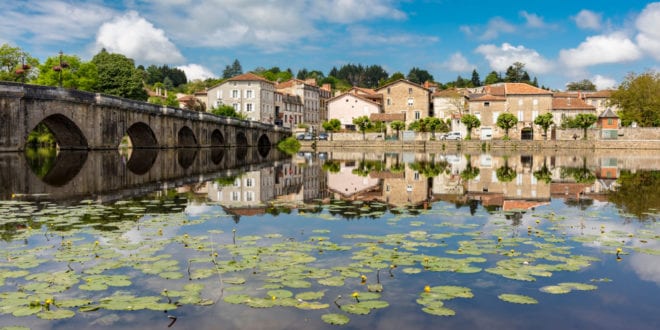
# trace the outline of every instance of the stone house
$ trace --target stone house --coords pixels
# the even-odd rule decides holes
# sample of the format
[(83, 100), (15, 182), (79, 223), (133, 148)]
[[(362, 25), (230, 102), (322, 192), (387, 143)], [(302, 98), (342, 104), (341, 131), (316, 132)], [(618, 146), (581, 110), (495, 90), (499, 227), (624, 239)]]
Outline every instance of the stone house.
[(260, 121), (266, 123), (273, 123), (275, 119), (275, 110), (274, 101), (275, 83), (253, 73), (246, 73), (228, 79), (219, 84), (208, 89), (207, 94), (207, 109), (211, 109), (220, 105), (228, 105), (233, 107), (237, 112), (245, 114), (248, 120), (255, 121)]
[(375, 91), (383, 96), (383, 113), (390, 114), (401, 113), (405, 115), (405, 123), (408, 125), (417, 120), (430, 116), (430, 91), (422, 86), (404, 79), (400, 79), (377, 89)]
[(590, 114), (597, 115), (595, 107), (584, 102), (577, 93), (563, 93), (554, 93), (552, 101), (552, 111), (554, 124), (558, 126), (570, 118), (574, 117), (578, 114)]
[(274, 106), (275, 108), (275, 124), (281, 126), (294, 129), (298, 124), (303, 123), (304, 112), (302, 99), (297, 95), (287, 94), (276, 91), (274, 94), (275, 100)]
[(509, 130), (509, 136), (513, 139), (531, 140), (536, 139), (542, 139), (541, 134), (534, 134), (534, 120), (537, 116), (552, 111), (552, 92), (524, 83), (498, 83), (482, 87), (469, 97), (469, 113), (473, 114), (480, 118), (482, 125), (477, 131), (480, 137), (487, 137), (500, 138), (504, 136), (504, 130), (498, 129), (496, 125), (497, 119), (501, 113), (508, 112), (516, 116), (518, 120), (517, 126)]
[(301, 80), (297, 79), (291, 79), (287, 81), (277, 84), (276, 89), (280, 92), (299, 96), (303, 103), (303, 123), (310, 125), (313, 131), (318, 131), (323, 120), (327, 120), (327, 100), (331, 97), (332, 93), (329, 85), (325, 84), (322, 88), (318, 87), (314, 79)]
[(598, 126), (601, 130), (601, 138), (606, 139), (617, 139), (618, 135), (619, 122), (619, 118), (611, 109), (607, 109), (602, 113), (598, 117)]
[(342, 128), (350, 130), (355, 130), (353, 119), (361, 116), (365, 116), (369, 117), (373, 114), (378, 114), (382, 112), (380, 104), (356, 94), (349, 93), (345, 93), (332, 98), (328, 102), (328, 120), (333, 119), (339, 119), (342, 125)]

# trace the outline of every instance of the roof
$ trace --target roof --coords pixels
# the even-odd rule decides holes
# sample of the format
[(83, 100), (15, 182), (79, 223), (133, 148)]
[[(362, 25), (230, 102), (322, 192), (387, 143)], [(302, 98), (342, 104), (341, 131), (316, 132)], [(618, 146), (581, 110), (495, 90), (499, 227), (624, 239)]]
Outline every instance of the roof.
[(620, 118), (610, 109), (612, 108), (607, 108), (604, 112), (599, 115), (599, 118)]
[(394, 173), (388, 170), (386, 171), (373, 171), (369, 173), (369, 177), (371, 178), (384, 179), (401, 179), (405, 178), (405, 173), (402, 172), (398, 173)]
[(405, 121), (405, 114), (403, 113), (372, 113), (370, 116), (370, 120), (373, 121), (378, 121), (389, 122), (397, 120), (401, 121)]
[[(359, 92), (366, 94), (372, 95), (377, 94), (375, 90), (370, 88), (366, 88), (355, 86), (354, 86), (347, 92), (350, 92), (354, 90), (356, 93)], [(353, 94), (355, 94), (354, 92)]]
[(378, 91), (399, 83), (404, 83), (422, 89), (426, 91), (430, 91), (428, 89), (420, 85), (410, 81), (406, 79), (400, 79), (380, 87), (375, 90)]
[(235, 76), (224, 81), (261, 81), (270, 83), (274, 84), (274, 82), (270, 81), (265, 78), (250, 72), (236, 76)]
[(590, 105), (586, 103), (580, 98), (568, 97), (553, 97), (552, 102), (552, 110), (591, 110), (595, 111), (596, 109), (595, 107)]
[(522, 210), (526, 210), (544, 205), (548, 205), (550, 203), (546, 201), (521, 200), (508, 200), (504, 199), (502, 207), (504, 212), (505, 211)]
[(470, 102), (477, 101), (489, 101), (502, 102), (506, 101), (506, 98), (502, 96), (498, 96), (489, 94), (484, 94), (486, 95), (482, 95), (475, 97), (477, 98), (469, 99)]
[(495, 95), (499, 96), (510, 95), (549, 95), (553, 93), (551, 91), (539, 88), (526, 83), (498, 83), (486, 86), (485, 85), (486, 92)]
[(346, 96), (349, 97), (355, 98), (375, 105), (379, 107), (382, 105), (380, 103), (376, 102), (371, 99), (367, 97), (347, 92), (346, 92), (339, 95), (329, 99), (327, 101), (328, 104), (342, 98)]
[(586, 98), (610, 98), (613, 92), (613, 90), (602, 90), (600, 91), (599, 91), (591, 93), (585, 93), (584, 96)]
[(437, 91), (432, 94), (433, 97), (449, 97), (453, 98), (458, 97), (463, 97), (464, 95), (463, 93), (456, 89), (446, 89), (448, 90), (443, 90)]

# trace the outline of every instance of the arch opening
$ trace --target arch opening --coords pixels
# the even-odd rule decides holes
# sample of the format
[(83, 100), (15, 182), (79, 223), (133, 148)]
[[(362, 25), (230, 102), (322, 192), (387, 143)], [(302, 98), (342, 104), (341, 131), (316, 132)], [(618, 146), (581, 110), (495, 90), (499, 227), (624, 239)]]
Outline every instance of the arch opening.
[(39, 148), (41, 149), (26, 149), (25, 155), (27, 163), (32, 172), (45, 183), (54, 187), (62, 187), (78, 175), (87, 160), (88, 152), (84, 151), (67, 150), (59, 151), (53, 148), (49, 149)]
[(129, 148), (158, 148), (158, 142), (152, 129), (147, 124), (142, 122), (138, 122), (130, 126), (127, 130), (127, 135), (123, 137), (120, 145), (120, 149)]
[(521, 140), (533, 140), (533, 136), (534, 136), (532, 128), (526, 127), (521, 130)]
[(212, 132), (211, 137), (211, 146), (214, 147), (220, 147), (225, 146), (225, 140), (223, 134), (217, 129), (216, 129)]
[(73, 150), (78, 149), (87, 149), (88, 145), (87, 140), (80, 128), (72, 120), (65, 116), (60, 114), (56, 114), (47, 117), (40, 122), (31, 132), (28, 137), (28, 141), (26, 141), (26, 145), (34, 145), (35, 137), (39, 142), (39, 138), (45, 140), (51, 135), (58, 149), (69, 149)]
[(182, 147), (191, 148), (198, 147), (198, 143), (193, 131), (189, 128), (189, 127), (185, 126), (179, 130), (177, 138), (177, 147)]
[(179, 164), (183, 169), (187, 169), (192, 166), (195, 161), (197, 157), (198, 149), (194, 148), (183, 148), (177, 150), (177, 160)]
[(247, 147), (248, 145), (248, 140), (246, 136), (243, 132), (238, 132), (236, 135), (236, 146), (239, 147)]

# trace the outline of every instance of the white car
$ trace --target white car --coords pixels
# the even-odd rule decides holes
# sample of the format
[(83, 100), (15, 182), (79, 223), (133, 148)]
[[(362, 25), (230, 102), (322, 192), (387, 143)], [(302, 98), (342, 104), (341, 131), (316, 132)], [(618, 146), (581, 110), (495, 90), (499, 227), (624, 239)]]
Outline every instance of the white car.
[(442, 136), (442, 140), (460, 140), (462, 139), (461, 134), (460, 132), (451, 132), (447, 133)]

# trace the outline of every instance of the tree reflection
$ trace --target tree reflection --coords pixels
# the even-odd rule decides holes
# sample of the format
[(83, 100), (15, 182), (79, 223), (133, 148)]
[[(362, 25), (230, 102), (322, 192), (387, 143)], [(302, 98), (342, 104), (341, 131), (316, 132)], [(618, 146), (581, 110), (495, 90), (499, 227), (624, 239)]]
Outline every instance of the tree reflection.
[(468, 181), (472, 180), (478, 177), (480, 173), (480, 169), (477, 167), (473, 167), (471, 161), (471, 157), (470, 155), (466, 155), (467, 165), (466, 167), (460, 174), (461, 179), (467, 182)]
[(533, 172), (534, 177), (539, 181), (544, 183), (549, 184), (552, 182), (552, 173), (547, 166), (545, 158), (542, 167), (538, 170)]
[(586, 161), (586, 157), (582, 157), (583, 163), (582, 167), (577, 168), (571, 167), (562, 167), (560, 175), (562, 179), (568, 177), (572, 177), (576, 183), (584, 183), (591, 184), (595, 182), (596, 176), (587, 168)]
[(658, 210), (660, 209), (660, 171), (643, 171), (631, 172), (625, 169), (617, 180), (618, 185), (615, 191), (611, 191), (608, 196), (609, 201), (625, 212), (635, 215), (640, 220), (656, 219)]
[(444, 161), (438, 162), (431, 161), (427, 162), (414, 162), (408, 165), (411, 169), (418, 172), (428, 178), (436, 177), (447, 169), (449, 165), (448, 161)]
[(508, 157), (504, 157), (504, 165), (496, 170), (496, 174), (498, 181), (503, 182), (511, 182), (512, 180), (516, 178), (517, 174), (515, 170), (509, 166), (508, 161)]

